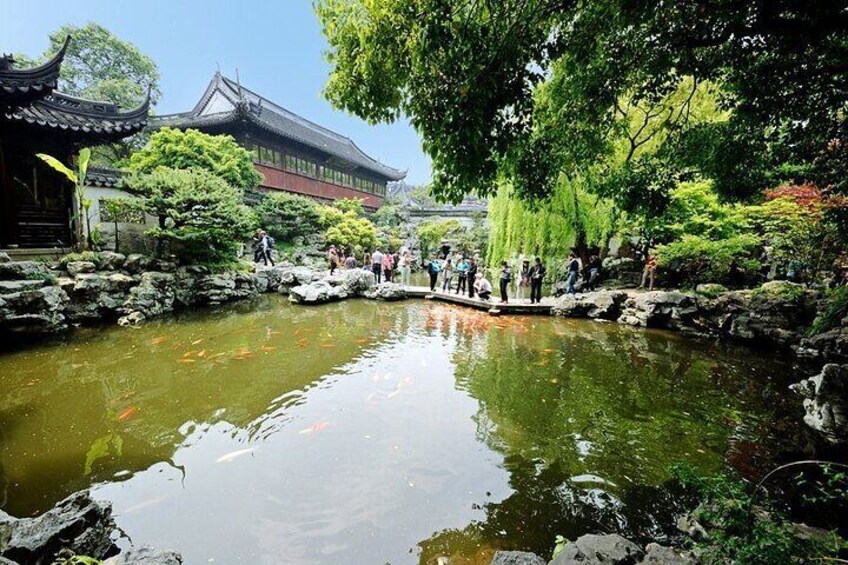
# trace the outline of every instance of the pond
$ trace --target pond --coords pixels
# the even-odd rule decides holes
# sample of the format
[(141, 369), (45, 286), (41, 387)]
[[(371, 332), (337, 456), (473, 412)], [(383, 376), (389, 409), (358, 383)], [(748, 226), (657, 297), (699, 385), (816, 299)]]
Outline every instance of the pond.
[(134, 543), (181, 551), (188, 563), (435, 563), (439, 556), (451, 556), (451, 565), (487, 563), (496, 549), (529, 549), (549, 556), (555, 536), (616, 531), (642, 539), (672, 534), (680, 499), (666, 484), (671, 464), (684, 460), (704, 472), (719, 471), (728, 459), (744, 466), (766, 453), (790, 408), (785, 391), (792, 367), (773, 356), (689, 340), (676, 335), (595, 322), (535, 317), (491, 317), (483, 313), (423, 301), (387, 304), (359, 300), (312, 308), (294, 306), (276, 296), (230, 307), (191, 313), (133, 328), (82, 329), (67, 338), (0, 354), (0, 507), (17, 517), (38, 514), (76, 490), (91, 487), (95, 497), (112, 501), (118, 525)]

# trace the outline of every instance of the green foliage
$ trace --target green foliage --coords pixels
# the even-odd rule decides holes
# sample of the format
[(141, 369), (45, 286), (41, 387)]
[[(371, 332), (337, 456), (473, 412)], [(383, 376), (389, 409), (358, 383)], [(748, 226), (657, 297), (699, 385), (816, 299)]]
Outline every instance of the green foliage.
[(339, 221), (330, 224), (325, 233), (325, 238), (327, 243), (348, 249), (360, 248), (365, 249), (373, 248), (377, 243), (377, 229), (371, 221), (365, 218), (359, 217), (352, 211), (344, 212), (338, 211), (341, 215)]
[(137, 174), (126, 180), (130, 189), (141, 195), (142, 205), (146, 212), (159, 218), (159, 226), (147, 233), (172, 245), (172, 251), (185, 261), (215, 264), (235, 261), (239, 241), (248, 235), (256, 223), (255, 214), (243, 204), (243, 192), (208, 171), (200, 169), (185, 170), (158, 168), (152, 172)]
[(458, 232), (462, 229), (462, 225), (457, 219), (448, 219), (430, 218), (420, 223), (416, 230), (423, 254), (436, 250), (442, 242), (449, 234)]
[(673, 239), (688, 235), (693, 235), (716, 240), (731, 237), (749, 231), (749, 225), (746, 218), (745, 208), (721, 202), (710, 182), (681, 182), (670, 194), (669, 208), (662, 219), (665, 225), (663, 236)]
[[(82, 148), (76, 160), (77, 170), (72, 170), (58, 159), (47, 154), (39, 153), (35, 155), (53, 169), (63, 175), (73, 184), (79, 209), (75, 215), (75, 221), (77, 226), (78, 240), (87, 248), (92, 246), (92, 235), (90, 217), (91, 200), (87, 198), (87, 187), (85, 183), (88, 168), (91, 157), (91, 150), (87, 148)], [(82, 239), (83, 229), (85, 230), (83, 243)]]
[(96, 264), (100, 261), (101, 257), (100, 253), (93, 251), (84, 251), (82, 252), (76, 252), (67, 254), (62, 257), (59, 262), (62, 267), (66, 267), (67, 263), (81, 261), (92, 262)]
[(795, 302), (800, 300), (805, 294), (805, 290), (803, 286), (787, 281), (770, 281), (750, 291), (752, 296), (771, 297), (790, 302)]
[(539, 255), (549, 265), (559, 262), (578, 244), (590, 245), (604, 245), (617, 230), (620, 215), (610, 201), (596, 196), (588, 191), (582, 179), (568, 180), (563, 178), (548, 201), (535, 207), (516, 197), (511, 187), (505, 183), (501, 185), (498, 194), (489, 201), (488, 213), (491, 226), (487, 257), (489, 264), (497, 264), (512, 257), (516, 253)]
[(755, 259), (760, 243), (755, 235), (746, 234), (735, 236), (720, 240), (713, 240), (693, 235), (684, 235), (681, 239), (657, 248), (657, 262), (659, 267), (665, 270), (674, 272), (682, 285), (693, 286), (700, 283), (739, 283), (733, 278), (732, 265), (737, 269), (736, 277), (741, 280), (754, 278), (761, 264)]
[(568, 539), (558, 534), (555, 538), (555, 545), (552, 554), (552, 560), (555, 560), (558, 555), (564, 550), (565, 546), (569, 543)]
[(272, 192), (265, 195), (256, 209), (260, 225), (273, 237), (280, 242), (291, 242), (294, 238), (307, 236), (320, 232), (320, 221), (319, 205), (312, 200), (301, 196), (280, 192)]
[(332, 206), (346, 213), (350, 212), (360, 217), (364, 216), (365, 213), (363, 204), (364, 200), (356, 198), (343, 198), (345, 199), (340, 199), (333, 202)]
[(242, 191), (255, 188), (263, 179), (254, 167), (251, 153), (238, 145), (232, 137), (227, 135), (210, 135), (191, 129), (185, 131), (169, 128), (164, 128), (152, 134), (144, 148), (132, 154), (127, 163), (128, 169), (134, 173), (150, 173), (161, 167), (173, 169), (201, 169), (209, 172)]
[(74, 554), (71, 550), (63, 549), (51, 565), (100, 565), (104, 562), (95, 558)]
[(480, 253), (482, 259), (486, 260), (490, 231), (485, 222), (485, 217), (480, 214), (476, 214), (473, 218), (473, 222), (471, 228), (466, 228), (459, 232), (456, 237), (456, 247), (460, 250), (469, 254)]
[(693, 513), (693, 517), (703, 523), (708, 529), (709, 537), (706, 541), (696, 542), (696, 549), (705, 563), (736, 563), (748, 565), (770, 565), (776, 563), (805, 563), (837, 557), (845, 542), (834, 533), (823, 536), (803, 536), (785, 515), (769, 501), (757, 496), (751, 486), (740, 479), (726, 475), (711, 477), (699, 476), (689, 465), (675, 465), (671, 470), (673, 476), (680, 484), (689, 489), (701, 499), (701, 504)]
[(848, 287), (844, 286), (840, 286), (830, 291), (826, 299), (823, 309), (814, 321), (808, 332), (810, 337), (820, 334), (840, 326), (842, 319), (848, 316)]
[(696, 289), (696, 294), (703, 296), (707, 298), (716, 298), (722, 294), (728, 291), (727, 287), (720, 284), (711, 283), (707, 283), (698, 285)]
[(404, 223), (404, 218), (401, 206), (397, 204), (383, 204), (372, 216), (372, 221), (379, 227), (395, 228), (400, 226)]

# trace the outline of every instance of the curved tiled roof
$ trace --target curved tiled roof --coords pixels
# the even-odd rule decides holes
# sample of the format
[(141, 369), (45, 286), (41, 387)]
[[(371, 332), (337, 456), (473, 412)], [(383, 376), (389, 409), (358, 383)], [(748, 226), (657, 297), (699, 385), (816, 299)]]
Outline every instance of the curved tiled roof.
[(2, 117), (4, 121), (28, 124), (61, 132), (72, 132), (82, 137), (89, 137), (105, 140), (117, 140), (141, 131), (147, 124), (150, 99), (149, 93), (144, 103), (134, 110), (122, 111), (113, 103), (92, 101), (53, 91), (52, 94), (27, 106), (10, 108), (4, 111)]
[(43, 64), (29, 69), (12, 69), (14, 62), (13, 56), (8, 55), (0, 57), (0, 106), (24, 105), (47, 96), (56, 88), (63, 60), (71, 37), (67, 36), (63, 45), (57, 53), (49, 60)]
[[(370, 171), (389, 180), (400, 180), (406, 176), (406, 172), (385, 165), (367, 155), (350, 139), (306, 119), (241, 86), (217, 72), (193, 111), (157, 117), (150, 124), (155, 127), (199, 128), (238, 121), (247, 121), (272, 133), (326, 153), (350, 164), (354, 167)], [(222, 111), (208, 111), (215, 97), (223, 97), (229, 107)]]

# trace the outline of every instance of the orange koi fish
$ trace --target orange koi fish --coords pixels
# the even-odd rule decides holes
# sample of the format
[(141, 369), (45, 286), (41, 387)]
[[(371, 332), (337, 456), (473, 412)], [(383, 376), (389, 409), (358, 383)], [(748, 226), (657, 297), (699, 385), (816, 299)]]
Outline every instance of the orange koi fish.
[(118, 414), (117, 419), (119, 421), (123, 421), (128, 419), (137, 413), (137, 408), (133, 406), (130, 406)]
[(320, 431), (327, 428), (330, 424), (327, 422), (319, 422), (309, 427), (299, 431), (299, 434), (305, 434)]

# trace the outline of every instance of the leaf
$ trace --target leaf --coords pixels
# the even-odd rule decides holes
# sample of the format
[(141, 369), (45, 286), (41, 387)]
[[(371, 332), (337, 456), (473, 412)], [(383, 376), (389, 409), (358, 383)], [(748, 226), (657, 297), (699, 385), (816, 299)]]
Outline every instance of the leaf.
[(76, 173), (54, 157), (43, 153), (39, 153), (35, 155), (52, 168), (63, 175), (76, 185), (79, 182)]
[(78, 182), (79, 185), (84, 185), (88, 167), (90, 161), (91, 153), (90, 148), (85, 148), (81, 149), (78, 158), (79, 181)]

